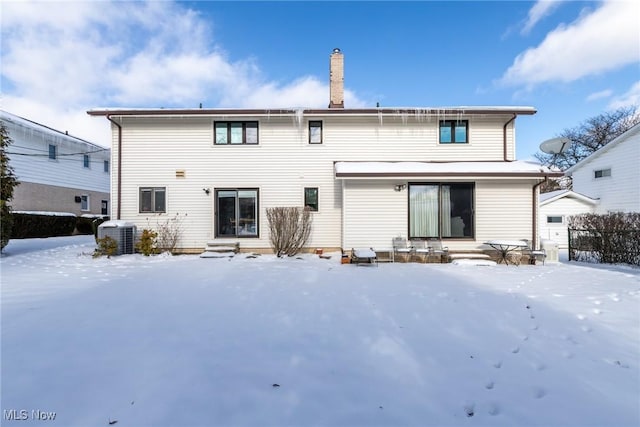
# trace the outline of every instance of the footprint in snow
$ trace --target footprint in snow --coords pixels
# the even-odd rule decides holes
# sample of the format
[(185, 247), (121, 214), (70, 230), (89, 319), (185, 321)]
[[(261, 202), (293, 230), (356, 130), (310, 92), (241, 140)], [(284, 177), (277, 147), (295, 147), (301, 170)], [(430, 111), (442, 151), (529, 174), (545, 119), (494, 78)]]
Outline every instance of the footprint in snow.
[(519, 353), (520, 349), (518, 346), (517, 346), (510, 351), (514, 354), (515, 354)]
[(533, 390), (533, 394), (534, 398), (539, 399), (540, 399), (546, 396), (547, 394), (546, 390), (540, 387), (535, 387)]
[(493, 389), (495, 385), (494, 381), (490, 381), (485, 384), (485, 389), (490, 390), (492, 390)]
[(498, 361), (493, 364), (493, 366), (494, 368), (499, 369), (502, 367), (502, 361)]
[(588, 326), (582, 326), (581, 328), (583, 332), (587, 332), (588, 333), (592, 332), (592, 328)]
[(467, 417), (473, 417), (475, 414), (474, 404), (469, 404), (464, 406), (464, 411)]
[(580, 320), (585, 320), (586, 318), (586, 316), (581, 314), (578, 314), (576, 317)]
[(593, 313), (598, 315), (602, 314), (602, 310), (598, 309), (593, 309), (593, 311), (592, 309)]
[(488, 411), (489, 415), (494, 416), (498, 415), (500, 413), (500, 409), (498, 405), (494, 403), (490, 403), (489, 405), (489, 409)]

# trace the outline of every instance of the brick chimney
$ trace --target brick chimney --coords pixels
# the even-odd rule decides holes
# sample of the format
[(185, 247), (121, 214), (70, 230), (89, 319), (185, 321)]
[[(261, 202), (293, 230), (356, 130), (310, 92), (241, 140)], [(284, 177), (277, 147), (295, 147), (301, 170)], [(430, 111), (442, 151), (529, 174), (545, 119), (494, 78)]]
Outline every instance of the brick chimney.
[(344, 56), (339, 48), (334, 48), (330, 56), (330, 99), (329, 108), (344, 108)]

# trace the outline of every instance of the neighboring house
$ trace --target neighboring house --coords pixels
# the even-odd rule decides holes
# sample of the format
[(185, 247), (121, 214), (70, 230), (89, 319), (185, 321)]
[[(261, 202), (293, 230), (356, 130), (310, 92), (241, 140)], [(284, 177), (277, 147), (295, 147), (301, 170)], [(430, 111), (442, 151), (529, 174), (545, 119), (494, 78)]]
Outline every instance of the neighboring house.
[(106, 117), (112, 124), (112, 218), (134, 222), (141, 229), (178, 214), (186, 214), (180, 249), (191, 252), (202, 251), (208, 242), (238, 242), (244, 250), (270, 250), (266, 209), (278, 206), (308, 206), (313, 212), (313, 227), (308, 248), (347, 249), (354, 247), (389, 248), (395, 235), (412, 239), (441, 238), (452, 251), (485, 249), (484, 240), (499, 238), (537, 240), (537, 208), (538, 186), (545, 178), (562, 176), (538, 164), (515, 160), (515, 118), (536, 113), (533, 107), (362, 108), (344, 109), (343, 54), (335, 49), (330, 58), (330, 103), (327, 109), (105, 109), (88, 111), (89, 115)]
[(558, 190), (551, 192), (540, 194), (539, 201), (539, 234), (542, 239), (548, 239), (558, 243), (559, 248), (568, 248), (568, 217), (579, 214), (593, 212), (598, 204), (598, 200), (589, 197), (570, 190)]
[(13, 141), (7, 150), (11, 165), (19, 183), (14, 192), (14, 197), (10, 204), (15, 211), (69, 212), (77, 215), (88, 214), (100, 214), (107, 215), (110, 208), (110, 150), (18, 116), (1, 110), (0, 117)]
[(631, 128), (589, 156), (568, 169), (565, 174), (572, 177), (574, 191), (599, 200), (595, 208), (595, 213), (619, 212), (640, 212), (640, 123)]

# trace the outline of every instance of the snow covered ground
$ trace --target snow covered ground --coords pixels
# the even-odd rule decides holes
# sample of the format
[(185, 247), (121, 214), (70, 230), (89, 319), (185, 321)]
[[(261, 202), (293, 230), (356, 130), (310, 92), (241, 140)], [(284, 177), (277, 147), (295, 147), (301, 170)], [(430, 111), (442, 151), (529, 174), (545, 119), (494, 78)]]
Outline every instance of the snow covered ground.
[(307, 254), (300, 259), (278, 259), (272, 256), (202, 259), (195, 256), (126, 256), (92, 259), (93, 236), (12, 240), (1, 259), (2, 380), (2, 425), (101, 426), (170, 426), (267, 425), (394, 426), (640, 426), (640, 269), (563, 262), (542, 266), (381, 264), (378, 268), (341, 265), (337, 255), (328, 260)]

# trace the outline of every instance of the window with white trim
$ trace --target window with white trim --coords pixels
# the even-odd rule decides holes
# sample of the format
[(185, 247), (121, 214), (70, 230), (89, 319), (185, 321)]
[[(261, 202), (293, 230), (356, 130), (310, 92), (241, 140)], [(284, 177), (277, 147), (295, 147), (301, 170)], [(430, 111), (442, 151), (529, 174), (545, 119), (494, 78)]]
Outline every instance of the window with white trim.
[(551, 215), (547, 216), (547, 223), (550, 224), (562, 224), (563, 222), (563, 216), (554, 216)]
[(304, 187), (304, 204), (305, 208), (309, 208), (312, 211), (317, 212), (319, 208), (318, 191), (318, 187)]
[(139, 213), (162, 213), (166, 212), (166, 187), (141, 187), (139, 193)]
[(233, 145), (252, 144), (258, 144), (258, 121), (216, 121), (214, 124), (214, 145), (225, 145), (229, 144)]
[(323, 121), (309, 121), (309, 144), (322, 144), (323, 140)]
[(88, 154), (84, 154), (83, 157), (83, 167), (86, 168), (90, 168), (90, 157)]
[(464, 144), (468, 143), (468, 120), (441, 120), (439, 123), (439, 144)]
[(594, 178), (597, 179), (611, 176), (611, 168), (606, 168), (608, 169), (595, 170), (594, 173)]
[(89, 211), (90, 209), (90, 196), (85, 194), (86, 195), (81, 195), (81, 211)]

